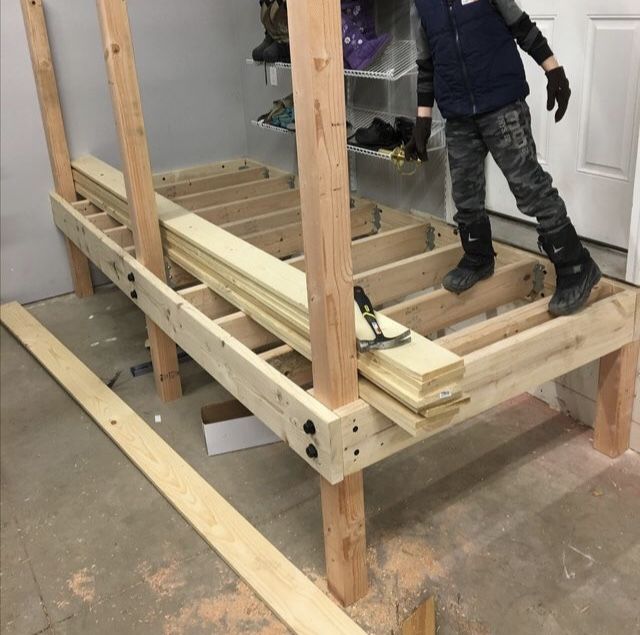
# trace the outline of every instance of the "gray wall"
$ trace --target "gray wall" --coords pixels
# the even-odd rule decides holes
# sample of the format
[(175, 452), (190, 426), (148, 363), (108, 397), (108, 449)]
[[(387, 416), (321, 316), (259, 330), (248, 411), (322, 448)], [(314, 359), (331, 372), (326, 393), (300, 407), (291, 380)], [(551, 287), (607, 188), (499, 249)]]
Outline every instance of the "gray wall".
[[(255, 20), (244, 15), (251, 1), (191, 0), (187, 3), (170, 0), (130, 0), (129, 6), (153, 169), (157, 170), (242, 156), (247, 152), (242, 76), (246, 69), (244, 43), (253, 36), (246, 32)], [(15, 299), (26, 302), (68, 292), (71, 287), (63, 241), (52, 223), (47, 196), (52, 182), (18, 0), (2, 0), (0, 4), (1, 40), (1, 179), (0, 186), (1, 260), (0, 265), (2, 302)], [(47, 1), (45, 5), (72, 157), (90, 152), (116, 165), (120, 162), (102, 55), (95, 3), (84, 0)]]
[[(153, 169), (160, 170), (246, 155), (287, 170), (296, 171), (295, 138), (265, 132), (250, 125), (249, 121), (269, 109), (272, 101), (291, 92), (290, 72), (280, 71), (278, 87), (265, 86), (264, 69), (244, 63), (254, 45), (262, 39), (256, 0), (192, 0), (188, 2), (128, 0)], [(0, 218), (1, 230), (0, 279), (2, 301), (28, 302), (72, 291), (63, 240), (51, 221), (48, 198), (52, 182), (18, 0), (1, 0), (1, 146)], [(102, 55), (95, 3), (87, 0), (44, 0), (72, 157), (91, 153), (119, 167), (120, 161)], [(444, 213), (444, 165), (441, 153), (412, 177), (399, 177), (390, 164), (366, 157), (356, 160), (358, 193), (398, 207)], [(353, 93), (360, 103), (412, 115), (415, 107), (415, 78), (409, 78), (391, 86), (383, 82), (361, 82)], [(384, 15), (380, 17), (385, 29), (407, 38), (407, 20), (395, 11), (392, 25)]]

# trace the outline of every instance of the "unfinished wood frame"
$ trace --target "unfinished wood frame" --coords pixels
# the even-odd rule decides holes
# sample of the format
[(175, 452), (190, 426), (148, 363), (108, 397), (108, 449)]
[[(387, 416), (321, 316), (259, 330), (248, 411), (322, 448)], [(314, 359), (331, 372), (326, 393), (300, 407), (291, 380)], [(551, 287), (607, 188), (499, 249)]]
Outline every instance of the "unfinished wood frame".
[[(70, 157), (53, 63), (42, 0), (20, 0), (42, 119), (52, 173), (55, 191), (69, 202), (78, 200), (71, 172)], [(65, 238), (74, 290), (79, 298), (93, 295), (93, 286), (88, 259), (82, 254), (72, 242)]]
[[(362, 469), (535, 386), (603, 357), (596, 437), (596, 447), (615, 455), (626, 448), (629, 383), (640, 337), (637, 289), (605, 279), (594, 291), (588, 307), (573, 317), (553, 318), (546, 310), (553, 283), (543, 272), (551, 266), (542, 257), (499, 244), (496, 275), (458, 298), (437, 289), (445, 272), (459, 257), (458, 239), (449, 225), (432, 218), (419, 218), (366, 201), (354, 201), (350, 212), (344, 181), (344, 121), (336, 59), (342, 55), (332, 34), (338, 26), (338, 0), (322, 0), (310, 7), (292, 6), (292, 49), (299, 60), (295, 77), (302, 176), (299, 185), (294, 177), (245, 158), (150, 176), (145, 136), (120, 124), (121, 145), (134, 144), (126, 164), (144, 169), (137, 195), (110, 166), (93, 170), (99, 162), (92, 158), (75, 161), (72, 174), (76, 191), (91, 202), (74, 205), (55, 193), (51, 195), (55, 224), (152, 320), (322, 476), (328, 563), (338, 562), (329, 585), (346, 604), (361, 595), (367, 580), (363, 564), (364, 536)], [(446, 350), (462, 358), (464, 373), (454, 400), (416, 412), (352, 371), (353, 336), (344, 307), (352, 283), (365, 284), (388, 317), (411, 326), (417, 335), (437, 340), (433, 351)], [(208, 264), (220, 245), (201, 245), (195, 252), (182, 234), (177, 241), (166, 218), (188, 215), (199, 228), (215, 227), (208, 234), (254, 253), (251, 242), (265, 248), (259, 261), (279, 273), (306, 271), (311, 342), (319, 342), (312, 357), (310, 343), (263, 319), (246, 300), (252, 289), (222, 258), (214, 275)], [(164, 259), (176, 273), (174, 283), (191, 286), (175, 291), (158, 276), (158, 244), (154, 239), (154, 271), (135, 259), (145, 247), (137, 243), (135, 224), (141, 207), (153, 210), (158, 200), (163, 205), (161, 241)], [(365, 238), (348, 230), (362, 205), (379, 216)], [(140, 107), (134, 68), (117, 85)], [(108, 66), (123, 51), (120, 41), (109, 43)], [(305, 32), (315, 56), (299, 45)], [(273, 248), (274, 238), (289, 243), (286, 251)], [(323, 178), (309, 179), (309, 164)], [(142, 212), (151, 234), (158, 228)], [(317, 100), (322, 117), (310, 117)], [(187, 201), (192, 210), (183, 209), (176, 201)], [(125, 114), (114, 99), (117, 117)], [(305, 241), (305, 256), (301, 252), (300, 234)], [(157, 189), (155, 200), (148, 185)], [(98, 1), (103, 10), (110, 2)]]

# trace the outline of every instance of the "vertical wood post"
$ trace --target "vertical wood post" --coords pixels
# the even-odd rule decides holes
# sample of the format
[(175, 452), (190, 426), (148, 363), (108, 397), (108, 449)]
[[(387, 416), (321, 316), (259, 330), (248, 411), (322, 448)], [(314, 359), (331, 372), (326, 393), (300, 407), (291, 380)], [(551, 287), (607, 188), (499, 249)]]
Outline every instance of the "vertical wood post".
[[(126, 2), (122, 0), (97, 0), (98, 13), (104, 48), (104, 53), (115, 119), (120, 145), (127, 196), (134, 239), (136, 257), (141, 263), (162, 280), (166, 280), (160, 232), (149, 155)], [(175, 343), (154, 323), (147, 318), (147, 326), (157, 391), (164, 401), (170, 401), (181, 397), (181, 387)]]
[(629, 448), (630, 440), (631, 423), (640, 348), (640, 341), (635, 341), (605, 356), (600, 359), (599, 382), (596, 409), (594, 444), (594, 448), (612, 458), (618, 457)]
[[(330, 408), (337, 408), (358, 399), (350, 226), (350, 201), (346, 139), (346, 118), (340, 0), (315, 0), (288, 2), (289, 32), (291, 51), (301, 198), (301, 207), (309, 307), (314, 395)], [(344, 605), (349, 605), (367, 593), (363, 481), (361, 472), (348, 477), (336, 486), (321, 479), (321, 488), (328, 587)]]
[[(55, 189), (58, 194), (70, 202), (76, 201), (77, 197), (72, 175), (70, 159), (54, 67), (50, 47), (42, 0), (20, 0), (38, 97)], [(88, 259), (84, 255), (69, 239), (65, 237), (74, 289), (77, 297), (86, 297), (93, 294), (93, 287)]]

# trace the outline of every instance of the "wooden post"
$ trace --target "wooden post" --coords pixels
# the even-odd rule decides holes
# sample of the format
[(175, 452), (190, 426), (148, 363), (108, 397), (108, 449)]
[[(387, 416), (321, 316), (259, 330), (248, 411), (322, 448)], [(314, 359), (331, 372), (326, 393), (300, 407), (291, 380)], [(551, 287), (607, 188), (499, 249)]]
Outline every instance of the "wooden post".
[[(162, 247), (150, 162), (127, 9), (126, 0), (96, 0), (104, 47), (104, 52), (117, 131), (119, 138), (127, 196), (132, 224), (136, 257), (141, 263), (162, 280), (166, 280)], [(181, 387), (175, 343), (154, 323), (147, 318), (147, 328), (157, 390), (163, 401), (170, 401), (181, 397)]]
[[(314, 395), (330, 408), (337, 408), (358, 399), (350, 228), (350, 201), (346, 139), (346, 118), (340, 0), (315, 0), (311, 2), (290, 2), (288, 8), (301, 199), (301, 209), (308, 290)], [(363, 479), (360, 471), (334, 487), (322, 479), (321, 488), (328, 587), (344, 605), (351, 604), (366, 594), (367, 585)]]
[(594, 444), (594, 448), (612, 458), (620, 456), (629, 448), (631, 423), (640, 348), (640, 341), (635, 341), (600, 359), (599, 382), (596, 409)]
[[(70, 202), (76, 201), (77, 197), (72, 175), (69, 152), (48, 35), (42, 0), (20, 0), (38, 97), (55, 189), (58, 194)], [(77, 297), (86, 297), (93, 294), (93, 287), (88, 259), (84, 255), (69, 239), (65, 237), (74, 289)]]

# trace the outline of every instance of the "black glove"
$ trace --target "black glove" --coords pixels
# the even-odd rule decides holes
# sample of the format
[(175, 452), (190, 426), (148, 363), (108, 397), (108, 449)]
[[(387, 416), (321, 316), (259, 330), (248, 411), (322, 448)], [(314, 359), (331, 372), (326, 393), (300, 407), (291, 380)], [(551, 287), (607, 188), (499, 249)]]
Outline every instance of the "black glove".
[(405, 159), (414, 161), (418, 159), (424, 161), (428, 161), (427, 148), (427, 143), (431, 135), (432, 121), (432, 117), (417, 117), (412, 136), (410, 140), (405, 147)]
[(548, 81), (547, 88), (547, 110), (552, 111), (557, 101), (558, 107), (554, 117), (557, 124), (564, 116), (566, 112), (571, 94), (570, 86), (563, 67), (560, 66), (546, 73)]

